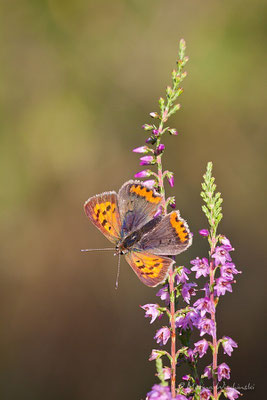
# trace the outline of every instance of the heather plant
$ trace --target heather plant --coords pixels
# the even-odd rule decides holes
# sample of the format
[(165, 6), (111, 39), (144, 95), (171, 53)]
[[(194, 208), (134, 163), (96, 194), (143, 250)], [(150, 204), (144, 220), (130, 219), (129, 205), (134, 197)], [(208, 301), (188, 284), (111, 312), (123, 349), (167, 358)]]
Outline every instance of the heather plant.
[[(190, 262), (191, 266), (179, 266), (175, 264), (170, 268), (167, 280), (156, 294), (160, 299), (162, 304), (155, 303), (147, 304), (141, 307), (145, 312), (145, 317), (151, 318), (150, 323), (165, 316), (166, 323), (156, 331), (154, 338), (160, 347), (152, 350), (149, 360), (155, 361), (158, 381), (147, 394), (147, 400), (167, 400), (172, 399), (183, 400), (187, 399), (216, 400), (222, 395), (231, 400), (237, 399), (240, 394), (237, 390), (222, 383), (230, 378), (230, 367), (225, 362), (218, 364), (219, 350), (230, 356), (237, 344), (232, 338), (225, 336), (218, 338), (217, 332), (216, 311), (222, 297), (228, 292), (232, 292), (232, 286), (235, 282), (235, 277), (239, 272), (232, 261), (230, 253), (234, 250), (229, 240), (223, 235), (217, 233), (218, 226), (222, 218), (222, 198), (220, 193), (216, 191), (215, 179), (212, 175), (212, 163), (209, 161), (202, 185), (201, 196), (204, 202), (202, 209), (207, 219), (208, 227), (199, 231), (200, 235), (208, 241), (210, 249), (207, 255), (201, 255)], [(177, 130), (166, 125), (170, 117), (180, 109), (177, 99), (183, 92), (181, 84), (186, 76), (184, 68), (189, 58), (185, 56), (185, 42), (182, 38), (179, 47), (179, 55), (177, 63), (177, 68), (172, 71), (172, 85), (166, 88), (166, 97), (159, 98), (159, 111), (151, 112), (153, 123), (143, 125), (143, 129), (149, 134), (145, 145), (135, 148), (134, 152), (141, 153), (140, 165), (145, 165), (150, 167), (137, 173), (135, 178), (148, 178), (145, 185), (155, 188), (161, 195), (163, 199), (162, 206), (158, 213), (164, 215), (168, 212), (168, 207), (175, 208), (175, 196), (166, 198), (165, 187), (166, 179), (170, 186), (174, 187), (174, 173), (163, 169), (162, 158), (165, 150), (165, 146), (162, 141), (165, 134), (178, 135)], [(176, 373), (185, 363), (189, 368), (190, 372), (178, 381)], [(197, 281), (202, 277), (205, 281), (202, 285), (190, 280), (188, 275), (193, 272)], [(206, 366), (202, 372), (199, 366), (199, 361), (203, 356), (206, 361)], [(192, 337), (193, 330), (199, 335), (199, 340), (193, 342)], [(171, 345), (169, 351), (161, 347)], [(156, 167), (156, 171), (151, 170), (152, 166)]]

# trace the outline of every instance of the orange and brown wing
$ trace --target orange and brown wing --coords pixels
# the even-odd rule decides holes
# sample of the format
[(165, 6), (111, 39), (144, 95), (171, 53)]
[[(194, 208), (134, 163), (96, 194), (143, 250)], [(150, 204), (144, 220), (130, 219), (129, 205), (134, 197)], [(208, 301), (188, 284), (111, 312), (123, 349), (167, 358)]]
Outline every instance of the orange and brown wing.
[(154, 287), (163, 282), (167, 277), (168, 272), (170, 267), (174, 262), (173, 260), (167, 257), (160, 256), (145, 252), (131, 251), (125, 255), (126, 260), (132, 268), (140, 280), (147, 286)]
[(127, 182), (123, 185), (119, 191), (118, 196), (119, 206), (122, 224), (122, 230), (124, 236), (139, 229), (153, 218), (163, 201), (162, 196), (153, 189), (147, 187), (143, 182), (136, 180), (132, 180)]
[(150, 231), (143, 236), (138, 244), (138, 249), (142, 251), (149, 252), (156, 254), (163, 255), (177, 255), (182, 252), (186, 250), (192, 243), (192, 235), (186, 222), (186, 221), (181, 218), (178, 209), (163, 217), (161, 221)]
[(84, 205), (85, 213), (96, 227), (113, 243), (117, 243), (121, 236), (121, 224), (120, 215), (118, 207), (118, 201), (116, 192), (106, 192), (90, 198), (86, 201)]

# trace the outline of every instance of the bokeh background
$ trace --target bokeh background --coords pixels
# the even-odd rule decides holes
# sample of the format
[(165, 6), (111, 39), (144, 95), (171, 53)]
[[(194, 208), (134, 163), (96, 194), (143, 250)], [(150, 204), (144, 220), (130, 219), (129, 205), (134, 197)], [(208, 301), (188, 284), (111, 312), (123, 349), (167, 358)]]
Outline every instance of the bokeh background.
[(225, 295), (218, 311), (219, 334), (232, 336), (240, 345), (229, 360), (222, 354), (220, 360), (232, 365), (232, 383), (242, 386), (250, 384), (253, 389), (244, 391), (244, 398), (254, 399), (263, 397), (266, 362), (263, 351), (265, 342), (264, 321), (266, 278), (264, 263), (266, 247), (264, 200), (266, 193), (265, 162), (266, 136), (266, 43), (267, 9), (265, 0), (184, 1), (180, 0), (9, 0), (0, 2), (0, 180), (1, 184), (0, 231), (0, 397), (9, 400), (25, 399), (30, 400), (143, 399), (156, 379), (154, 365), (146, 360), (155, 344), (153, 337), (158, 324), (150, 325), (139, 305), (155, 301), (155, 291), (141, 284), (124, 261), (122, 265), (119, 290), (114, 291), (117, 263), (113, 255), (104, 253), (80, 254), (80, 248), (108, 246), (107, 241), (86, 219), (81, 206), (88, 197), (105, 190), (116, 190), (138, 170), (138, 158), (130, 150), (143, 143), (146, 136), (140, 127), (149, 120), (149, 112), (156, 110), (158, 97), (163, 94), (176, 60), (179, 38), (186, 38), (189, 60), (182, 99), (182, 109), (170, 122), (180, 133), (179, 137), (166, 137), (165, 167), (175, 172), (176, 187), (168, 193), (176, 195), (178, 207), (189, 223), (195, 239), (192, 248), (179, 258), (179, 263), (188, 266), (190, 258), (205, 255), (207, 248), (203, 239), (198, 238), (197, 231), (207, 225), (201, 212), (200, 185), (207, 161), (212, 160), (218, 188), (223, 194), (224, 218), (219, 230), (230, 237), (235, 248), (234, 261), (243, 272), (234, 288), (234, 293)]

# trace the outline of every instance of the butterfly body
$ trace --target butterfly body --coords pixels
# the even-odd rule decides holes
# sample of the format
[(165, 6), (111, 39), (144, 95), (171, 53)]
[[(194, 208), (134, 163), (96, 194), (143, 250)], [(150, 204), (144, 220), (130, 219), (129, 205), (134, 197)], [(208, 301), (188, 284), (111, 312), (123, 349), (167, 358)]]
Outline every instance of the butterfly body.
[(153, 189), (147, 188), (141, 181), (127, 181), (118, 192), (107, 192), (94, 196), (87, 200), (84, 206), (86, 214), (93, 223), (115, 246), (116, 253), (125, 255), (126, 260), (130, 265), (141, 281), (148, 286), (155, 286), (165, 280), (170, 266), (174, 263), (173, 259), (166, 257), (176, 255), (187, 249), (192, 244), (192, 236), (186, 223), (180, 216), (179, 211), (174, 211), (164, 216), (155, 216), (163, 201), (162, 197)]

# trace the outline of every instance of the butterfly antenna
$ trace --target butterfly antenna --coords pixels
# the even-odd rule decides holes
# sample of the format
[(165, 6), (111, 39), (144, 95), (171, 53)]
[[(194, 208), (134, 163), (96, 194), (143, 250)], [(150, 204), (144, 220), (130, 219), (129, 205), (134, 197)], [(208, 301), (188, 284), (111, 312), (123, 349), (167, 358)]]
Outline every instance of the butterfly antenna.
[(98, 251), (113, 250), (114, 252), (114, 248), (98, 248), (96, 249), (81, 249), (81, 252), (87, 252), (94, 251)]
[(119, 254), (118, 265), (117, 276), (116, 278), (115, 289), (118, 289), (118, 282), (119, 284), (118, 280), (119, 282), (120, 267), (121, 254), (119, 252), (118, 256)]

